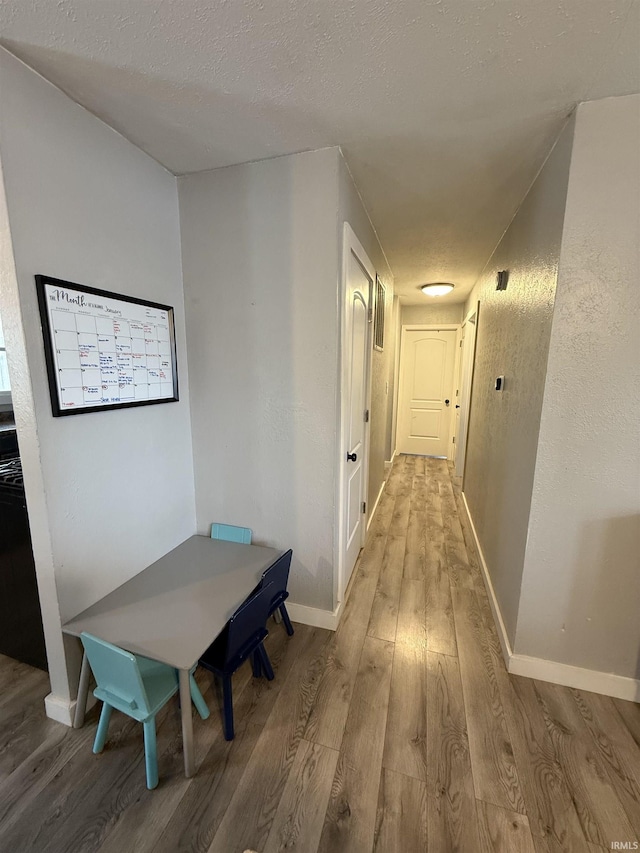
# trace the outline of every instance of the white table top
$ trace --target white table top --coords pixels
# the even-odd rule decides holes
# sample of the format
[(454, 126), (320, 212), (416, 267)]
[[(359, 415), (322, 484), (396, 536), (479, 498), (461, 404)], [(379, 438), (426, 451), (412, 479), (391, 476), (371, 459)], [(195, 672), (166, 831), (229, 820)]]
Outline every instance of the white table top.
[(160, 559), (62, 626), (65, 633), (78, 636), (85, 631), (132, 652), (146, 656), (180, 669), (190, 669), (222, 630), (230, 617), (260, 581), (263, 573), (283, 552), (273, 548), (238, 544), (196, 535), (191, 537)]

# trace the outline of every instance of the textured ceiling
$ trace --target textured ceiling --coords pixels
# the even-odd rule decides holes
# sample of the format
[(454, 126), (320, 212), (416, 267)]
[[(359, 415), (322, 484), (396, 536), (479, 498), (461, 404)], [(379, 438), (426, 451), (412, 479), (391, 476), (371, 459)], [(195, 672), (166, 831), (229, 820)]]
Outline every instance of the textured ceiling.
[(5, 0), (0, 6), (1, 44), (177, 174), (333, 145), (341, 145), (395, 274), (397, 290), (408, 304), (424, 301), (416, 285), (433, 280), (454, 281), (458, 287), (444, 301), (459, 301), (469, 291), (531, 183), (565, 118), (578, 101), (640, 91), (640, 0), (269, 0), (221, 0), (206, 3), (192, 0)]

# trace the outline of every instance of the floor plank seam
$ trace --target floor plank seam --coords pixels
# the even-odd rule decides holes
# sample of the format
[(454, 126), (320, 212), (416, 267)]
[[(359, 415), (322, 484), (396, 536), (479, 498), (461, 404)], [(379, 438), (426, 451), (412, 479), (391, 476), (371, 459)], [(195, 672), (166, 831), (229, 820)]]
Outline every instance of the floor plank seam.
[(41, 705), (47, 688), (40, 677), (0, 656), (0, 739), (0, 791), (7, 802), (0, 809), (0, 848), (55, 853), (119, 853), (128, 848), (140, 853), (240, 853), (247, 848), (266, 853), (294, 849), (309, 853), (417, 853), (462, 850), (486, 853), (597, 853), (640, 822), (640, 706), (511, 675), (505, 667), (461, 497), (461, 484), (447, 461), (401, 455), (395, 459), (350, 582), (336, 633), (300, 625), (291, 641), (276, 628), (267, 639), (277, 678), (270, 683), (241, 671), (233, 695), (237, 713), (236, 740), (226, 743), (222, 734), (218, 692), (211, 681), (199, 679), (213, 716), (208, 723), (195, 722), (199, 772), (189, 780), (182, 777), (179, 715), (170, 709), (157, 721), (161, 784), (154, 792), (145, 791), (141, 741), (124, 723), (116, 724), (112, 748), (98, 760), (90, 753), (97, 714), (83, 732), (67, 731), (60, 737), (47, 725)]

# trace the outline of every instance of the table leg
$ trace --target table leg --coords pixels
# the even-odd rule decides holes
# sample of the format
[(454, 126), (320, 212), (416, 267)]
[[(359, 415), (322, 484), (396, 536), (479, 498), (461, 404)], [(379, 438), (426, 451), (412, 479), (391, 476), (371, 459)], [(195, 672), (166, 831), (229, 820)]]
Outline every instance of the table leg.
[(189, 669), (184, 670), (180, 668), (179, 673), (180, 701), (181, 709), (184, 762), (185, 770), (185, 776), (188, 778), (194, 775), (195, 769), (193, 738), (193, 728), (192, 709), (190, 688)]
[(88, 695), (89, 682), (91, 671), (86, 652), (83, 655), (79, 681), (73, 725), (74, 728), (81, 728), (84, 724), (85, 715)]

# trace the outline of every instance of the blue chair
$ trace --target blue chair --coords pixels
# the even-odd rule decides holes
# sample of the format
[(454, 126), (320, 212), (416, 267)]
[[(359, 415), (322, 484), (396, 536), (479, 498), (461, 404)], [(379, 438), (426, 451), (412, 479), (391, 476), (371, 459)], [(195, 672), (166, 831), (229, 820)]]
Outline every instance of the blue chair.
[(216, 539), (234, 542), (241, 544), (251, 544), (252, 538), (252, 531), (248, 528), (225, 524), (214, 523), (211, 527), (211, 538)]
[(274, 675), (268, 655), (262, 643), (268, 634), (266, 624), (269, 614), (269, 609), (275, 590), (271, 583), (255, 591), (235, 612), (222, 633), (205, 652), (199, 661), (202, 666), (222, 679), (223, 693), (223, 727), (226, 740), (232, 740), (234, 736), (232, 689), (232, 676), (245, 660), (250, 659), (254, 676), (259, 677), (263, 672), (268, 680), (273, 680)]
[[(93, 753), (99, 753), (104, 749), (112, 709), (115, 708), (143, 724), (147, 786), (151, 790), (158, 785), (158, 774), (155, 718), (158, 712), (179, 689), (177, 670), (167, 665), (142, 656), (135, 655), (87, 633), (81, 633), (81, 639), (98, 686), (94, 691), (94, 695), (104, 702), (93, 747)], [(192, 699), (203, 720), (209, 716), (209, 710), (192, 675), (190, 679)]]
[(284, 602), (285, 602), (289, 595), (287, 590), (288, 580), (292, 556), (292, 550), (290, 549), (284, 554), (271, 566), (263, 572), (262, 581), (262, 586), (269, 584), (274, 585), (274, 594), (270, 605), (269, 614), (270, 616), (279, 611), (286, 629), (288, 635), (291, 636), (295, 633)]

